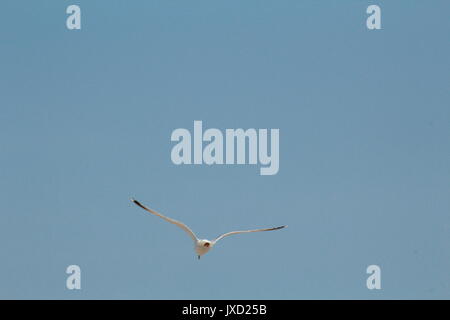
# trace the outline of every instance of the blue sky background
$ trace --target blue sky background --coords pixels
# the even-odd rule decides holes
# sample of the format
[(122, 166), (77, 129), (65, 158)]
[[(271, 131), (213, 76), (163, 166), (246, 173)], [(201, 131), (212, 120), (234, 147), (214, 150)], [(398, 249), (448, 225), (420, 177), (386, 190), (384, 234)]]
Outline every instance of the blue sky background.
[[(443, 1), (146, 1), (5, 1), (0, 4), (0, 298), (41, 299), (335, 299), (450, 298), (450, 1)], [(193, 130), (193, 120), (203, 120), (204, 128), (280, 128), (280, 172), (274, 176), (259, 176), (259, 166), (176, 166), (170, 161), (171, 132), (178, 127)], [(289, 224), (286, 230), (228, 237), (198, 262), (189, 239), (181, 230), (139, 209), (128, 200), (132, 196), (159, 211), (188, 224), (201, 238), (212, 238), (231, 230)], [(66, 30), (66, 7), (72, 3), (82, 6), (82, 31)], [(82, 290), (67, 291), (65, 267), (74, 263), (82, 268)], [(367, 5), (380, 4), (382, 11), (382, 30), (370, 31), (365, 27)], [(373, 263), (382, 268), (382, 291), (366, 289), (366, 268)]]

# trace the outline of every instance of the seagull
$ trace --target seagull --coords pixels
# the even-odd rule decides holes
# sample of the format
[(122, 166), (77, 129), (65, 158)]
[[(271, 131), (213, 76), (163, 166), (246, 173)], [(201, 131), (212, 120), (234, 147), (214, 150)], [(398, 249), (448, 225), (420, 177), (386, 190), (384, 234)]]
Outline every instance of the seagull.
[(287, 225), (272, 228), (260, 229), (249, 230), (241, 231), (234, 231), (223, 234), (218, 237), (212, 241), (205, 239), (199, 239), (190, 228), (183, 223), (165, 216), (143, 205), (138, 201), (132, 198), (131, 201), (143, 209), (171, 223), (176, 225), (185, 231), (191, 238), (194, 242), (196, 252), (198, 256), (198, 259), (212, 249), (213, 246), (220, 240), (225, 237), (236, 234), (255, 232), (266, 231), (270, 231), (282, 229), (288, 226)]

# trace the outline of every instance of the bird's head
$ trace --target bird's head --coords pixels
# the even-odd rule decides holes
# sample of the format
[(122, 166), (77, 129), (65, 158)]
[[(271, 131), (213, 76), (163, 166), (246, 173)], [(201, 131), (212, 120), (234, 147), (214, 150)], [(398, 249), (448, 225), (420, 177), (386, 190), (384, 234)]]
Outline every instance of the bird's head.
[(199, 241), (198, 245), (205, 248), (210, 248), (212, 246), (212, 242), (208, 240), (204, 239), (206, 240), (199, 240), (198, 243)]
[(214, 244), (210, 241), (205, 239), (203, 240), (198, 240), (195, 248), (198, 255), (199, 256), (206, 254), (212, 247), (213, 245)]

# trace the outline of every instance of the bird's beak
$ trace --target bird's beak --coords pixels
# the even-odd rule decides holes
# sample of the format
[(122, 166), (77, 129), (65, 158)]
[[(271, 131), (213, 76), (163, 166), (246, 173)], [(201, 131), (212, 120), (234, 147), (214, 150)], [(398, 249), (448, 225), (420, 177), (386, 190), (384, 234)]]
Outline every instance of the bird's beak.
[(198, 255), (198, 259), (200, 259), (200, 255)]

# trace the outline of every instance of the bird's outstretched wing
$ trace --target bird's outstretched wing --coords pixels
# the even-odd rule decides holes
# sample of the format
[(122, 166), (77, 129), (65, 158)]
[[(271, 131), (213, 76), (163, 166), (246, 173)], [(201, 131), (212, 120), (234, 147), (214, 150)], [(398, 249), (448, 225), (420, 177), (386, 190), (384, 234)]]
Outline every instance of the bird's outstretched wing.
[(193, 240), (195, 243), (198, 240), (196, 236), (190, 228), (181, 222), (178, 221), (165, 216), (151, 209), (146, 207), (136, 200), (132, 198), (133, 199), (130, 200), (143, 209), (167, 221), (178, 226), (184, 230)]
[(214, 240), (213, 243), (215, 243), (221, 239), (228, 236), (236, 234), (247, 233), (253, 232), (268, 231), (278, 230), (286, 227), (288, 226), (280, 226), (278, 227), (262, 229), (260, 229), (241, 231), (234, 231), (223, 234)]

